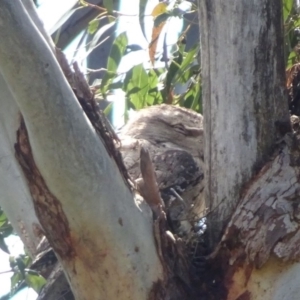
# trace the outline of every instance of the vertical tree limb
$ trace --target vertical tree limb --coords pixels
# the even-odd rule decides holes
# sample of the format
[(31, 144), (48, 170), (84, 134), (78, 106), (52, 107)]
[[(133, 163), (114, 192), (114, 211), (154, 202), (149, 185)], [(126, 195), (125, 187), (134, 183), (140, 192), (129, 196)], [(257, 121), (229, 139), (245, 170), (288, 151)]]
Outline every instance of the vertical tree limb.
[(289, 123), (288, 107), (285, 92), (285, 78), (283, 46), (282, 4), (280, 0), (270, 1), (245, 0), (241, 1), (204, 0), (198, 1), (200, 9), (201, 51), (204, 111), (205, 151), (206, 168), (205, 172), (206, 200), (211, 212), (209, 219), (213, 244), (217, 242), (226, 223), (233, 212), (240, 197), (242, 187), (257, 171), (268, 158), (275, 143), (277, 133), (274, 122)]

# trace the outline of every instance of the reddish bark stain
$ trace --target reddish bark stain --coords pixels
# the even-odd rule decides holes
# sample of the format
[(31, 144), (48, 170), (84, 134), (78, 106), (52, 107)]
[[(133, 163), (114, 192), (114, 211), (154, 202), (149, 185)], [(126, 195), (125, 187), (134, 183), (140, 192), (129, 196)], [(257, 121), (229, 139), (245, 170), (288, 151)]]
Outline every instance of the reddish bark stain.
[(246, 291), (235, 300), (250, 300), (251, 298), (251, 293), (248, 291)]
[(28, 182), (29, 189), (32, 196), (35, 211), (38, 218), (53, 249), (58, 253), (60, 257), (67, 260), (71, 260), (75, 254), (73, 248), (68, 221), (64, 213), (60, 202), (51, 192), (48, 188), (41, 174), (36, 165), (33, 157), (28, 135), (24, 120), (21, 116), (20, 126), (17, 132), (17, 142), (15, 145), (15, 155), (21, 167)]

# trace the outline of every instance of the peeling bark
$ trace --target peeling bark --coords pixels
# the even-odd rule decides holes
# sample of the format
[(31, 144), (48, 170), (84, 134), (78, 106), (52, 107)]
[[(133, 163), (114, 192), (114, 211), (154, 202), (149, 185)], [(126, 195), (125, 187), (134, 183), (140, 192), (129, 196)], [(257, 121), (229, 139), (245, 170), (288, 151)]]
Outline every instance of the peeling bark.
[[(284, 260), (298, 260), (300, 252), (298, 248), (300, 242), (299, 227), (299, 194), (300, 190), (299, 175), (299, 167), (291, 166), (291, 150), (287, 145), (279, 149), (274, 157), (253, 179), (251, 183), (244, 191), (242, 199), (233, 215), (222, 240), (223, 242), (235, 240), (242, 245), (248, 260), (259, 268), (267, 261), (272, 253)], [(231, 256), (232, 262), (239, 257)], [(300, 154), (300, 147), (298, 151)]]
[[(214, 275), (222, 273), (222, 278), (220, 282), (215, 277), (216, 285), (215, 290), (222, 289), (227, 290), (221, 299), (263, 299), (267, 300), (282, 299), (298, 299), (300, 294), (300, 287), (295, 282), (299, 280), (300, 238), (299, 197), (300, 188), (299, 175), (300, 162), (294, 158), (300, 156), (300, 137), (299, 130), (292, 134), (288, 133), (281, 142), (277, 144), (276, 150), (265, 165), (243, 189), (241, 199), (237, 206), (222, 238), (215, 251), (206, 257), (208, 265), (205, 270), (215, 269)], [(289, 282), (290, 289), (281, 289), (280, 282)], [(299, 129), (299, 117), (296, 121), (293, 116), (293, 127)], [(204, 280), (204, 286), (209, 286), (209, 281)], [(284, 293), (289, 294), (283, 298)]]

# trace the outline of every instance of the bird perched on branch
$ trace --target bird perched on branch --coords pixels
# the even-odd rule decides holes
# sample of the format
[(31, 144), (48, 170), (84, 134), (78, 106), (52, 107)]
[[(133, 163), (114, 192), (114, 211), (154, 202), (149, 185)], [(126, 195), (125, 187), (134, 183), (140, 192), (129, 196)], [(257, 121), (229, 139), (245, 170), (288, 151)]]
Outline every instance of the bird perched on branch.
[(203, 184), (203, 119), (201, 115), (193, 111), (181, 107), (162, 104), (164, 105), (153, 106), (139, 111), (124, 127), (119, 135), (122, 145), (120, 150), (122, 155), (125, 166), (132, 179), (138, 180), (142, 177), (140, 165), (140, 148), (146, 149), (149, 153), (155, 173), (158, 187), (162, 198), (166, 207), (166, 210), (175, 232), (180, 235), (191, 227), (190, 219), (192, 215), (200, 215), (204, 207), (202, 198)]
[[(125, 166), (131, 178), (137, 181), (142, 178), (141, 169), (141, 154), (147, 157), (149, 153), (155, 175), (157, 186), (164, 203), (168, 218), (176, 234), (183, 236), (189, 231), (192, 225), (191, 216), (198, 216), (202, 214), (204, 206), (202, 201), (203, 179), (203, 141), (202, 116), (190, 110), (170, 105), (158, 105), (139, 111), (124, 127), (119, 136), (122, 145), (120, 149)], [(57, 299), (63, 297), (67, 299), (74, 299), (69, 285), (48, 241), (44, 239), (39, 248), (40, 253), (30, 268), (41, 271), (45, 274), (50, 274), (47, 285), (43, 289), (38, 299)], [(118, 151), (112, 147), (113, 140), (117, 140), (113, 131), (107, 126), (104, 114), (94, 109), (97, 107), (83, 99), (79, 99), (84, 110), (97, 131), (102, 138), (113, 157), (118, 158)], [(118, 167), (121, 172), (124, 165)], [(195, 252), (193, 249), (193, 258)]]

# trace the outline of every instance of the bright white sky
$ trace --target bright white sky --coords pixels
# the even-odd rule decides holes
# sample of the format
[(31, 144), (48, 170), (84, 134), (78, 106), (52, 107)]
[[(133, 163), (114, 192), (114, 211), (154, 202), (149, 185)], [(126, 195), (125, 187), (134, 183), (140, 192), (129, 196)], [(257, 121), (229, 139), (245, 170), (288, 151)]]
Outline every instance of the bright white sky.
[[(0, 249), (0, 297), (10, 291), (10, 278), (12, 274), (13, 273), (7, 273), (1, 274), (1, 272), (6, 272), (4, 271), (10, 270), (9, 261), (9, 255), (4, 252)], [(23, 249), (23, 245), (19, 238), (17, 236), (13, 236), (8, 239), (6, 239), (11, 255), (16, 256), (22, 253), (24, 253)], [(22, 293), (18, 293), (14, 298), (11, 299), (18, 300), (24, 300), (26, 299), (31, 300), (36, 299), (36, 295), (38, 295), (31, 289), (25, 289)]]
[[(138, 64), (147, 61), (148, 56), (146, 50), (148, 48), (147, 43), (139, 29), (138, 18), (125, 16), (119, 20), (118, 34), (126, 30), (128, 35), (129, 44), (139, 44), (145, 51), (141, 51), (132, 53), (123, 61), (120, 67), (122, 72), (129, 69), (134, 64)], [(40, 0), (39, 14), (44, 23), (46, 29), (51, 35), (57, 28), (57, 21), (63, 17), (63, 20), (69, 16), (64, 14), (78, 1), (76, 0)], [(10, 291), (10, 278), (13, 273), (2, 273), (9, 270), (9, 256), (0, 249), (0, 297)], [(23, 246), (18, 237), (13, 236), (6, 240), (12, 255), (18, 255), (23, 253)], [(138, 0), (130, 0), (130, 6), (128, 5), (128, 1), (121, 1), (125, 4), (127, 2), (127, 5), (121, 5), (120, 11), (121, 11), (125, 14), (138, 15)], [(14, 300), (36, 300), (37, 294), (31, 289), (25, 289), (12, 298)], [(175, 21), (169, 24), (169, 28), (172, 28), (172, 33), (169, 38), (167, 44), (173, 44), (176, 40), (177, 34), (181, 29), (181, 22)], [(115, 120), (120, 120), (120, 122), (115, 124), (116, 128), (123, 124), (123, 119), (120, 113), (124, 111), (123, 100), (115, 107), (119, 107), (119, 111), (115, 110)], [(146, 14), (150, 14), (153, 8), (158, 2), (158, 0), (150, 0), (149, 3)], [(72, 57), (74, 50), (74, 46), (65, 51), (67, 56)], [(149, 38), (151, 35), (151, 24), (149, 27)], [(78, 52), (79, 58), (82, 53)], [(149, 22), (152, 22), (150, 17)]]

